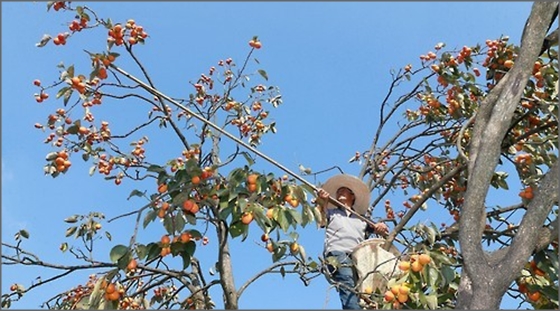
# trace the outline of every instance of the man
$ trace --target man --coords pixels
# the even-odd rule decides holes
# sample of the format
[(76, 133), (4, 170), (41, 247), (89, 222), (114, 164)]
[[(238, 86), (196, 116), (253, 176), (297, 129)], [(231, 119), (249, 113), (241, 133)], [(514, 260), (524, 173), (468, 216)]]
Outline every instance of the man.
[[(347, 210), (351, 209), (361, 215), (366, 215), (370, 199), (370, 191), (366, 184), (356, 177), (344, 173), (330, 178), (318, 191), (318, 202), (323, 218), (322, 227), (326, 226), (326, 232), (324, 248), (324, 258), (335, 257), (339, 264), (335, 267), (329, 265), (329, 271), (334, 281), (340, 283), (338, 290), (343, 309), (361, 309), (358, 303), (358, 297), (354, 292), (355, 288), (354, 271), (351, 254), (355, 247), (367, 238), (371, 232), (385, 236), (388, 232), (388, 228), (383, 222), (370, 225)], [(346, 208), (339, 208), (328, 202), (328, 197), (332, 195), (337, 201), (344, 204)]]

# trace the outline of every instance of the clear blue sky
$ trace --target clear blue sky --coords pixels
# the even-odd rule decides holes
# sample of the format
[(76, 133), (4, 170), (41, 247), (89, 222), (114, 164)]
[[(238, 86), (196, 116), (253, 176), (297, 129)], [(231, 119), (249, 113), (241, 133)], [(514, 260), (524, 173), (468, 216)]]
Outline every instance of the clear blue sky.
[[(506, 34), (517, 44), (531, 6), (531, 2), (315, 2), (231, 2), (121, 2), (96, 2), (89, 5), (101, 15), (121, 23), (132, 17), (151, 35), (146, 44), (135, 49), (161, 90), (172, 96), (185, 97), (190, 90), (187, 85), (219, 60), (231, 57), (240, 62), (249, 49), (247, 41), (257, 34), (263, 43), (263, 48), (255, 55), (267, 71), (272, 84), (279, 86), (285, 103), (271, 114), (278, 124), (278, 134), (265, 137), (262, 151), (294, 171), (302, 164), (317, 171), (338, 165), (347, 173), (358, 173), (360, 166), (346, 162), (356, 152), (369, 148), (377, 122), (379, 105), (389, 86), (391, 69), (398, 69), (409, 63), (419, 67), (419, 55), (427, 53), (439, 42), (445, 42), (448, 48), (471, 46)], [(88, 62), (78, 47), (85, 45), (92, 50), (103, 51), (103, 35), (94, 43), (84, 41), (78, 36), (62, 48), (51, 45), (39, 50), (34, 46), (44, 33), (56, 34), (68, 28), (61, 21), (71, 20), (71, 15), (61, 18), (46, 12), (46, 3), (18, 2), (2, 2), (2, 240), (12, 242), (14, 233), (21, 229), (29, 230), (32, 238), (23, 244), (47, 261), (72, 264), (71, 255), (59, 253), (58, 248), (64, 237), (64, 217), (93, 210), (103, 211), (110, 218), (139, 207), (143, 202), (125, 199), (134, 186), (125, 182), (118, 188), (98, 175), (88, 176), (88, 166), (75, 156), (70, 173), (56, 179), (43, 175), (44, 155), (52, 150), (42, 142), (47, 134), (33, 128), (34, 123), (43, 122), (54, 109), (54, 91), (48, 101), (40, 105), (34, 101), (32, 80), (39, 78), (46, 83), (56, 78), (56, 64), (62, 61)], [(339, 309), (340, 305), (336, 291), (321, 277), (305, 287), (296, 277), (272, 275), (260, 279), (246, 290), (240, 301), (242, 309)], [(255, 233), (242, 245), (233, 244), (235, 280), (238, 285), (271, 263), (270, 255), (255, 242), (260, 234)], [(78, 275), (33, 291), (15, 308), (36, 308), (58, 290), (63, 290), (84, 282), (87, 277)], [(26, 286), (40, 273), (37, 269), (2, 266), (2, 292), (6, 292), (12, 283), (19, 282)], [(312, 226), (300, 233), (300, 242), (314, 259), (321, 253), (324, 232)], [(116, 243), (127, 244), (130, 230), (126, 220), (103, 225), (111, 231)], [(146, 115), (146, 111), (134, 111), (134, 105), (128, 105), (103, 116), (115, 125), (119, 119)], [(434, 208), (418, 217), (418, 221), (450, 222), (452, 217), (438, 215), (438, 210)], [(212, 260), (212, 238), (209, 246), (197, 248), (207, 270)], [(140, 234), (145, 241), (159, 237), (164, 229), (155, 228)], [(503, 308), (516, 308), (518, 304), (504, 299)], [(223, 308), (220, 295), (213, 292), (217, 307)], [(266, 163), (259, 161), (256, 168), (271, 169)], [(106, 259), (106, 250), (100, 248), (99, 259)], [(374, 216), (383, 216), (381, 207), (374, 211)], [(177, 143), (171, 140), (160, 142), (163, 146)], [(315, 182), (324, 181), (327, 176), (320, 176)], [(159, 143), (150, 141), (149, 148)]]

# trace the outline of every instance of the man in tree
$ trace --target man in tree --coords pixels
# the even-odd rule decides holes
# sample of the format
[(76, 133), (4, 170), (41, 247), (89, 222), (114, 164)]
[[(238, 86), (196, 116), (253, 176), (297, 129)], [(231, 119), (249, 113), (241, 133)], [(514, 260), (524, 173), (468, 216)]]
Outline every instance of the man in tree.
[[(337, 267), (329, 264), (328, 268), (333, 280), (340, 284), (338, 290), (343, 309), (361, 309), (358, 303), (358, 298), (354, 292), (355, 283), (354, 270), (351, 255), (352, 251), (372, 233), (383, 235), (388, 234), (388, 228), (383, 222), (369, 225), (349, 210), (354, 211), (360, 215), (366, 215), (370, 199), (370, 192), (366, 184), (356, 177), (344, 174), (340, 174), (330, 178), (322, 187), (318, 189), (319, 204), (322, 216), (321, 227), (326, 227), (324, 251), (325, 258), (335, 257), (338, 263)], [(328, 202), (328, 197), (334, 193), (334, 198), (347, 207), (339, 208)]]

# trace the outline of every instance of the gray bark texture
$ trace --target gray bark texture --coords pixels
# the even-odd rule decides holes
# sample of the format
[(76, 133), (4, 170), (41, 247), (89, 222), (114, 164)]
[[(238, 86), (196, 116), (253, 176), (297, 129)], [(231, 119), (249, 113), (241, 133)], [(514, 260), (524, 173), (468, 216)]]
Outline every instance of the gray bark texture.
[(550, 235), (551, 231), (557, 233), (557, 226), (552, 230), (541, 230), (547, 216), (558, 199), (558, 163), (554, 164), (542, 181), (521, 222), (518, 233), (510, 246), (499, 251), (485, 252), (482, 247), (481, 236), (485, 225), (479, 220), (485, 216), (485, 203), (492, 175), (499, 161), (502, 142), (532, 71), (533, 65), (538, 56), (559, 2), (535, 2), (524, 29), (519, 54), (514, 66), (489, 94), (481, 104), (474, 123), (473, 133), (468, 155), (468, 186), (459, 224), (459, 241), (464, 261), (457, 305), (457, 309), (499, 309), (502, 298), (535, 249), (539, 247), (543, 238), (538, 233)]

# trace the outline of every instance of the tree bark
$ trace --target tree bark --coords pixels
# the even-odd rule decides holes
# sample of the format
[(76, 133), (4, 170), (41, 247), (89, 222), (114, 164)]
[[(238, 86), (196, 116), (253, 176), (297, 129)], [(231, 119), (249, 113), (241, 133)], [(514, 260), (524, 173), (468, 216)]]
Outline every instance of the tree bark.
[(533, 65), (538, 56), (558, 2), (535, 2), (523, 32), (519, 55), (514, 66), (482, 102), (476, 117), (468, 157), (468, 186), (459, 224), (459, 241), (464, 261), (457, 305), (457, 309), (498, 309), (502, 298), (508, 287), (518, 274), (536, 246), (539, 229), (543, 224), (554, 203), (554, 196), (551, 192), (558, 190), (558, 167), (557, 162), (544, 179), (533, 200), (528, 206), (528, 210), (522, 221), (518, 232), (506, 256), (497, 262), (490, 260), (491, 256), (483, 250), (481, 240), (484, 225), (479, 220), (485, 216), (485, 202), (493, 173), (500, 157), (502, 141), (511, 122), (515, 110), (532, 71)]
[(231, 254), (229, 250), (228, 237), (228, 231), (227, 224), (223, 221), (219, 221), (217, 232), (218, 230), (219, 247), (218, 264), (220, 276), (220, 283), (223, 290), (224, 309), (229, 310), (234, 310), (238, 309), (238, 297), (233, 276), (233, 272), (231, 258)]

